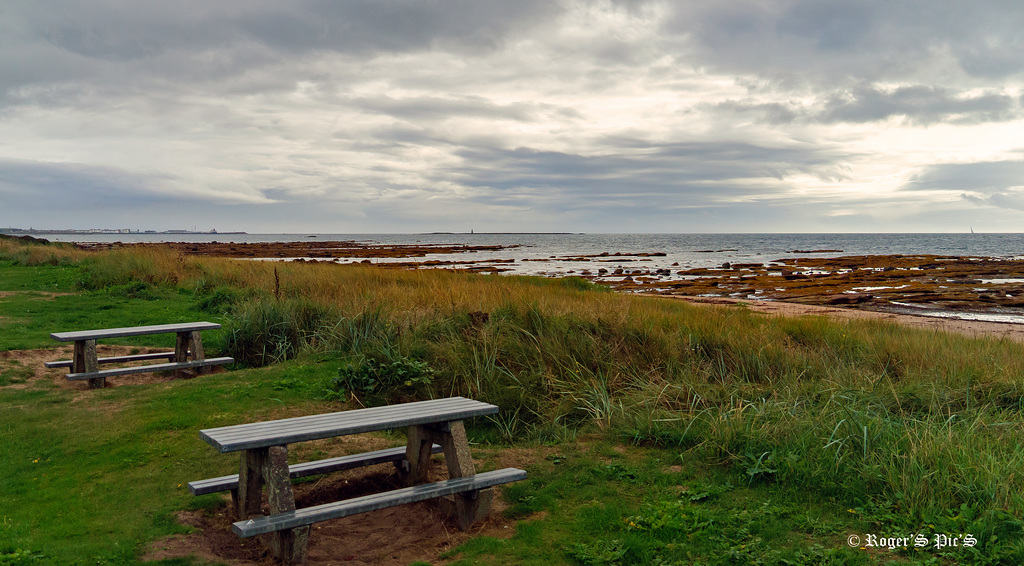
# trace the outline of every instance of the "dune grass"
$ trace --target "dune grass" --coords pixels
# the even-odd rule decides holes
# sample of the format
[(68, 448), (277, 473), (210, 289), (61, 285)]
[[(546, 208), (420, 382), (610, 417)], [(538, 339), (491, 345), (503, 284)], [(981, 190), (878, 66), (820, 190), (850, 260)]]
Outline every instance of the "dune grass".
[[(432, 270), (398, 271), (358, 265), (296, 264), (193, 258), (159, 247), (83, 255), (75, 250), (26, 251), (0, 242), (0, 256), (11, 268), (72, 269), (59, 280), (88, 293), (127, 296), (126, 309), (149, 296), (192, 309), (191, 317), (222, 317), (226, 328), (215, 346), (251, 368), (294, 360), (332, 369), (288, 378), (316, 398), (366, 404), (463, 394), (499, 405), (501, 414), (475, 430), (479, 442), (571, 445), (582, 433), (702, 464), (741, 490), (782, 490), (785, 509), (797, 505), (798, 493), (824, 499), (882, 533), (970, 533), (979, 540), (972, 549), (929, 553), (926, 559), (979, 564), (1021, 563), (1024, 553), (1021, 537), (1024, 514), (1024, 388), (1024, 347), (1017, 343), (916, 330), (877, 322), (849, 322), (810, 317), (788, 319), (764, 317), (740, 307), (696, 307), (668, 299), (635, 297), (612, 293), (581, 280), (471, 275)], [(660, 491), (594, 516), (610, 537), (578, 546), (563, 541), (557, 563), (691, 563), (687, 556), (713, 563), (730, 551), (740, 563), (757, 563), (736, 548), (711, 546), (693, 556), (694, 547), (677, 546), (700, 530), (672, 522), (697, 511)], [(791, 553), (763, 563), (823, 563), (828, 553), (811, 551), (802, 559)], [(531, 494), (510, 489), (531, 510)], [(552, 511), (564, 493), (545, 495)], [(466, 554), (482, 556), (491, 551), (469, 546)], [(506, 551), (527, 556), (526, 546)], [(559, 483), (554, 467), (546, 481)]]

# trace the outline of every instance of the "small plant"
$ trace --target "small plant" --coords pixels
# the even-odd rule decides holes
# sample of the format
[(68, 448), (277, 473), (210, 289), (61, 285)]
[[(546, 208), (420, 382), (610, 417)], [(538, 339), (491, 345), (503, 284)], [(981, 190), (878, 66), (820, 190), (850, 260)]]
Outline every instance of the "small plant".
[(6, 550), (0, 551), (0, 566), (15, 566), (38, 563), (45, 557), (40, 553), (22, 549), (14, 549), (9, 551)]
[(584, 566), (601, 566), (622, 564), (626, 551), (620, 540), (597, 540), (590, 544), (580, 543), (573, 544), (566, 550), (566, 554), (575, 563)]
[(712, 526), (713, 520), (707, 516), (700, 508), (692, 508), (680, 501), (662, 501), (648, 507), (641, 514), (629, 517), (625, 520), (627, 529), (641, 531), (665, 531), (686, 534), (698, 533)]
[(769, 466), (773, 463), (774, 454), (770, 452), (765, 452), (757, 456), (750, 453), (746, 453), (743, 458), (742, 465), (748, 478), (748, 483), (752, 484), (758, 481), (768, 481), (778, 470)]
[(400, 391), (411, 391), (421, 386), (430, 386), (435, 371), (426, 363), (403, 357), (399, 357), (390, 362), (381, 362), (370, 358), (354, 364), (349, 362), (340, 368), (338, 377), (331, 380), (326, 397), (330, 399), (342, 399), (350, 395), (388, 398)]

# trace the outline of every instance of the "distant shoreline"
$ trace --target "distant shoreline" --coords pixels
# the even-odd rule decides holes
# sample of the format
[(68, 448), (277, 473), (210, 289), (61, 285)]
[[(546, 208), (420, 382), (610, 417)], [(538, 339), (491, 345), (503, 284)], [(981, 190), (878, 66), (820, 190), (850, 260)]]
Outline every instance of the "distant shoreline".
[(0, 234), (11, 235), (44, 235), (48, 234), (75, 235), (92, 235), (96, 234), (111, 235), (125, 234), (136, 235), (208, 235), (231, 234), (235, 235), (248, 233), (243, 231), (231, 231), (223, 232), (215, 230), (206, 231), (184, 230), (166, 230), (162, 231), (146, 230), (116, 229), (50, 229), (46, 230), (32, 229), (0, 228)]

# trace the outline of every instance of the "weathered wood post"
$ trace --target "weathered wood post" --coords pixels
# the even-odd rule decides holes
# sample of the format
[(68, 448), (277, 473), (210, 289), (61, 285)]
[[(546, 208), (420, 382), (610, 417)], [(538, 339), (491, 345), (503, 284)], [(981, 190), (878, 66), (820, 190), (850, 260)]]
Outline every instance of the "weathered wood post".
[[(74, 343), (74, 349), (72, 363), (72, 373), (76, 373), (93, 372), (98, 370), (98, 363), (95, 338), (87, 340), (76, 340)], [(90, 389), (105, 388), (105, 377), (98, 377), (88, 379)]]
[(409, 468), (400, 471), (405, 474), (404, 481), (406, 486), (411, 486), (425, 482), (432, 452), (432, 431), (426, 427), (420, 425), (408, 426), (407, 433), (406, 461), (402, 463)]
[[(295, 510), (294, 494), (290, 479), (287, 458), (287, 446), (273, 446), (268, 449), (268, 456), (264, 462), (263, 475), (266, 482), (270, 514), (274, 515)], [(306, 558), (306, 551), (310, 527), (307, 525), (298, 527), (276, 531), (270, 534), (269, 546), (273, 555), (287, 564), (302, 564)]]
[[(461, 478), (475, 475), (475, 467), (473, 463), (463, 421), (453, 421), (430, 429), (432, 441), (442, 446), (446, 464), (450, 478)], [(493, 490), (489, 488), (457, 494), (440, 500), (448, 507), (445, 511), (454, 518), (459, 529), (465, 531), (488, 514), (493, 497)]]
[(238, 519), (244, 519), (261, 514), (262, 492), (262, 487), (264, 483), (264, 473), (265, 463), (269, 457), (267, 448), (253, 448), (242, 451), (240, 455), (240, 469), (237, 492), (232, 492)]
[[(187, 346), (189, 355), (193, 361), (198, 361), (205, 360), (205, 355), (202, 343), (201, 332), (199, 331), (192, 331), (190, 334)], [(209, 372), (211, 368), (207, 366), (200, 366), (193, 369), (196, 376)]]
[[(189, 343), (191, 339), (191, 331), (176, 332), (175, 349), (175, 362), (184, 362), (188, 361), (188, 353)], [(186, 373), (187, 370), (176, 369), (174, 372), (174, 378), (180, 378), (189, 377), (190, 375)]]

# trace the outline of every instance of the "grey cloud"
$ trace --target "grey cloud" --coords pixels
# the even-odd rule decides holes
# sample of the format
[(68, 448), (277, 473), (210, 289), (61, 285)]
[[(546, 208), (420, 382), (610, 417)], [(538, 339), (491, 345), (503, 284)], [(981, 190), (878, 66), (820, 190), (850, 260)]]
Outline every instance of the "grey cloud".
[(619, 153), (593, 156), (526, 149), (463, 149), (457, 153), (466, 162), (463, 166), (446, 172), (465, 185), (489, 189), (488, 197), (496, 202), (521, 202), (523, 190), (533, 191), (568, 208), (592, 206), (597, 198), (604, 204), (613, 203), (617, 206), (650, 205), (651, 201), (657, 201), (656, 207), (707, 204), (723, 199), (752, 197), (764, 193), (754, 180), (777, 179), (797, 173), (834, 175), (842, 158), (823, 151), (783, 148), (771, 148), (739, 143), (670, 144), (654, 145), (636, 140), (618, 140)]
[(0, 7), (0, 103), (35, 104), (41, 91), (55, 96), (85, 84), (115, 98), (140, 89), (175, 89), (198, 82), (214, 83), (219, 91), (225, 88), (251, 92), (287, 88), (315, 73), (306, 68), (307, 63), (329, 53), (365, 58), (380, 53), (449, 50), (468, 56), (486, 54), (502, 46), (509, 35), (550, 20), (562, 9), (558, 3), (530, 0), (518, 2), (459, 0), (448, 2), (422, 2), (411, 0), (361, 0), (357, 1), (299, 0), (285, 3), (268, 0), (230, 0), (212, 3), (195, 0), (169, 3), (127, 3), (115, 0), (41, 3), (15, 0)]
[(780, 14), (775, 24), (775, 31), (782, 36), (790, 36), (809, 41), (815, 48), (824, 52), (862, 48), (870, 37), (875, 23), (876, 16), (865, 3), (798, 3)]
[(928, 167), (903, 187), (903, 189), (916, 191), (927, 190), (967, 191), (992, 194), (1004, 192), (1011, 188), (1024, 186), (1024, 161), (996, 161), (959, 164), (939, 164)]
[[(40, 210), (53, 203), (99, 215), (104, 204), (114, 211), (175, 211), (215, 219), (214, 213), (298, 227), (309, 210), (327, 227), (333, 216), (380, 212), (363, 226), (406, 230), (417, 216), (455, 218), (483, 210), (580, 211), (599, 229), (616, 229), (602, 220), (624, 208), (666, 218), (673, 211), (709, 210), (743, 219), (774, 215), (775, 227), (789, 224), (783, 205), (791, 178), (811, 204), (785, 203), (802, 214), (856, 219), (871, 206), (830, 185), (829, 202), (813, 200), (807, 175), (830, 182), (843, 179), (869, 156), (846, 154), (829, 143), (862, 147), (880, 128), (814, 127), (809, 125), (866, 124), (897, 118), (905, 126), (951, 123), (963, 126), (1020, 119), (1024, 97), (1016, 99), (1024, 66), (1024, 4), (1000, 0), (971, 4), (939, 0), (871, 0), (845, 3), (804, 0), (731, 0), (716, 2), (642, 2), (419, 0), (240, 0), (131, 3), (117, 0), (35, 2), (14, 0), (0, 3), (0, 142), (0, 150), (40, 159), (67, 154), (99, 163), (117, 163), (125, 168), (0, 160), (0, 208), (7, 214)], [(949, 191), (943, 204), (1010, 206), (1024, 169), (1015, 161), (928, 167), (898, 196), (922, 209), (932, 196), (920, 191)], [(911, 152), (915, 164), (929, 148), (900, 147), (878, 161), (889, 176), (904, 175)], [(974, 155), (1000, 155), (1008, 141), (996, 141), (974, 148)], [(229, 193), (247, 203), (232, 212)], [(283, 201), (262, 209), (260, 196)], [(557, 230), (558, 214), (543, 217)], [(515, 213), (531, 223), (540, 215)]]
[(423, 2), (412, 0), (365, 0), (338, 2), (323, 0), (299, 0), (285, 3), (267, 0), (233, 0), (211, 3), (196, 0), (170, 3), (131, 3), (111, 0), (91, 2), (50, 2), (45, 4), (23, 1), (7, 7), (32, 34), (64, 50), (90, 58), (120, 61), (154, 57), (172, 50), (203, 52), (246, 40), (292, 54), (319, 51), (370, 53), (378, 51), (403, 51), (460, 45), (477, 50), (498, 48), (511, 31), (546, 20), (560, 9), (557, 3), (534, 0), (511, 2), (460, 0), (444, 2)]
[(499, 105), (478, 96), (438, 97), (417, 97), (398, 99), (385, 96), (354, 99), (350, 102), (354, 107), (410, 120), (435, 119), (442, 119), (450, 117), (478, 117), (519, 121), (531, 121), (550, 109), (534, 104), (522, 103)]
[(207, 50), (246, 39), (294, 54), (318, 50), (349, 52), (402, 51), (423, 49), (446, 43), (460, 44), (477, 49), (498, 47), (507, 33), (521, 25), (542, 20), (557, 8), (552, 3), (536, 1), (514, 2), (480, 2), (468, 0), (445, 2), (422, 2), (411, 0), (369, 0), (338, 2), (323, 0), (303, 0), (284, 3), (265, 0), (240, 0), (211, 3), (194, 1), (165, 4), (143, 4), (114, 1), (82, 3), (69, 2), (57, 7), (53, 2), (29, 12), (29, 21), (40, 34), (53, 44), (87, 57), (118, 60), (152, 57), (171, 49)]
[(1020, 117), (1020, 106), (1014, 98), (1006, 94), (992, 93), (971, 96), (939, 87), (920, 85), (901, 87), (891, 90), (884, 90), (877, 87), (864, 85), (827, 94), (810, 105), (776, 102), (772, 103), (728, 101), (714, 105), (715, 110), (741, 114), (752, 113), (768, 124), (786, 124), (798, 122), (829, 123), (865, 123), (885, 120), (892, 117), (901, 117), (914, 125), (928, 125), (940, 122), (967, 124), (1010, 121)]
[(1011, 192), (997, 192), (987, 195), (980, 196), (964, 193), (960, 195), (961, 199), (980, 206), (986, 206), (1011, 210), (1024, 210), (1024, 191), (1015, 191)]
[(865, 122), (881, 120), (894, 116), (903, 116), (915, 124), (930, 124), (943, 121), (971, 123), (1006, 121), (1017, 117), (1015, 102), (1012, 97), (1002, 94), (987, 94), (970, 97), (959, 96), (943, 88), (916, 85), (898, 88), (890, 92), (871, 87), (861, 87), (832, 95), (826, 102), (822, 110), (814, 119), (827, 122)]
[(169, 200), (159, 189), (159, 185), (168, 179), (163, 176), (143, 176), (114, 168), (70, 163), (51, 163), (0, 159), (0, 194), (4, 195), (4, 200), (30, 206), (51, 206), (58, 202), (61, 206), (117, 207), (126, 204), (125, 197), (129, 197), (132, 203)]
[(243, 194), (212, 191), (205, 192), (182, 190), (183, 179), (162, 172), (134, 171), (114, 167), (62, 162), (47, 162), (5, 159), (0, 158), (0, 203), (10, 206), (34, 209), (53, 207), (75, 211), (128, 209), (133, 207), (164, 203), (227, 203), (260, 201), (260, 197), (252, 197)]
[(1024, 59), (1018, 56), (1024, 49), (1024, 39), (1018, 31), (1024, 26), (1024, 5), (1014, 0), (973, 3), (929, 0), (870, 0), (858, 2), (822, 2), (815, 0), (740, 0), (731, 2), (670, 4), (676, 12), (665, 24), (665, 33), (671, 36), (692, 38), (680, 44), (682, 49), (692, 50), (699, 60), (715, 71), (753, 73), (779, 80), (792, 75), (812, 83), (825, 84), (854, 81), (902, 80), (929, 75), (946, 62), (971, 76), (987, 79), (1005, 78), (1024, 70)]
[(730, 100), (713, 105), (713, 109), (727, 113), (744, 114), (753, 114), (761, 120), (770, 124), (789, 124), (809, 117), (809, 110), (797, 104), (776, 102), (771, 103), (749, 102)]
[(300, 52), (315, 49), (327, 49), (346, 52), (399, 51), (416, 50), (439, 46), (461, 46), (474, 49), (494, 49), (502, 44), (507, 34), (521, 26), (542, 21), (559, 10), (557, 3), (530, 0), (522, 2), (483, 2), (468, 0), (422, 2), (414, 0), (364, 0), (352, 2), (336, 2), (328, 0), (311, 0), (303, 3), (289, 3), (288, 13), (277, 12), (278, 3), (265, 4), (266, 13), (241, 18), (241, 26), (251, 35), (273, 45)]

